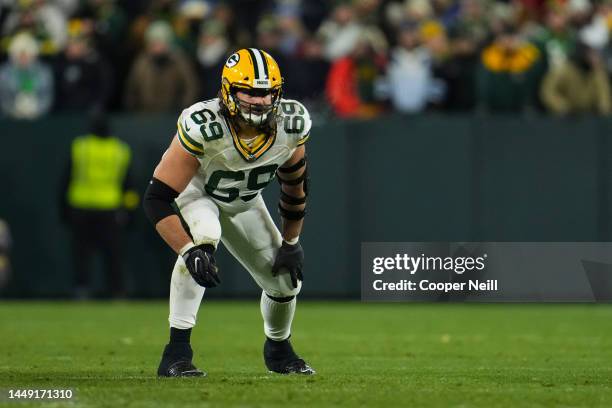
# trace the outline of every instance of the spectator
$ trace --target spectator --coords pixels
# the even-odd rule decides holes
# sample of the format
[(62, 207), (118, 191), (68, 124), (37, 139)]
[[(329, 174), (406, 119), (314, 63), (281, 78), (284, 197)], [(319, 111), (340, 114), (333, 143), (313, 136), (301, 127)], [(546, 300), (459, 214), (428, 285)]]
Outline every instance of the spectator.
[(9, 61), (0, 67), (0, 105), (3, 113), (8, 116), (16, 118), (29, 119), (40, 117), (48, 112), (53, 100), (53, 77), (51, 69), (45, 64), (38, 61), (38, 46), (31, 34), (23, 33), (12, 38), (9, 49)]
[(382, 107), (375, 97), (375, 84), (384, 68), (385, 62), (383, 54), (377, 52), (375, 44), (376, 35), (370, 36), (367, 31), (362, 33), (360, 38), (351, 54), (334, 62), (330, 69), (326, 84), (326, 94), (331, 107), (338, 116), (347, 117), (370, 118), (376, 116), (382, 111)]
[(427, 105), (432, 84), (431, 59), (430, 53), (421, 43), (419, 37), (419, 28), (416, 24), (406, 23), (400, 27), (398, 35), (397, 45), (392, 51), (387, 73), (391, 100), (393, 107), (400, 112), (419, 112), (424, 110)]
[(384, 12), (384, 8), (380, 6), (382, 6), (382, 0), (354, 0), (352, 3), (354, 7), (354, 11), (359, 21), (367, 25), (374, 25), (379, 26), (382, 24)]
[(69, 39), (66, 48), (59, 58), (56, 65), (56, 87), (57, 91), (56, 108), (61, 111), (88, 111), (93, 109), (105, 110), (112, 89), (110, 68), (104, 59), (91, 47), (91, 39), (84, 29), (82, 20), (74, 20), (70, 22)]
[[(602, 56), (606, 70), (609, 76), (612, 76), (612, 42), (608, 41), (605, 48), (602, 51)], [(605, 3), (601, 5), (601, 13), (606, 19), (608, 25), (612, 27), (612, 3)]]
[(449, 27), (455, 25), (457, 22), (461, 13), (461, 6), (460, 2), (453, 0), (431, 0), (432, 8), (436, 17), (436, 20), (440, 22), (444, 27)]
[(449, 60), (450, 54), (449, 44), (446, 32), (443, 25), (436, 20), (429, 20), (421, 23), (419, 31), (421, 40), (431, 57), (431, 70), (433, 78), (429, 87), (429, 98), (431, 103), (435, 106), (442, 107), (446, 93), (446, 85), (442, 78), (442, 73), (445, 63)]
[(325, 0), (310, 0), (308, 1), (304, 1), (299, 5), (300, 9), (300, 18), (308, 33), (314, 34), (321, 24), (327, 17), (331, 5), (329, 1)]
[(569, 24), (568, 15), (564, 8), (553, 8), (546, 13), (545, 25), (534, 40), (543, 54), (547, 67), (554, 68), (562, 66), (566, 61), (569, 55), (573, 50), (576, 40), (574, 31)]
[(566, 62), (563, 66), (551, 69), (544, 78), (541, 90), (541, 96), (544, 104), (549, 111), (555, 114), (560, 115), (584, 113), (609, 114), (611, 109), (610, 83), (601, 59), (597, 52), (584, 44), (579, 44), (572, 58)]
[(323, 22), (318, 31), (318, 35), (323, 40), (324, 48), (324, 54), (329, 61), (334, 61), (349, 55), (354, 49), (363, 31), (363, 27), (357, 21), (354, 8), (347, 2), (341, 2), (332, 12), (331, 17)]
[(199, 87), (196, 75), (187, 58), (172, 46), (173, 34), (171, 27), (166, 22), (157, 21), (148, 28), (145, 36), (146, 48), (135, 60), (127, 81), (124, 98), (126, 108), (133, 111), (150, 112), (176, 111), (194, 103), (199, 93)]
[(64, 16), (70, 16), (74, 14), (78, 9), (80, 5), (80, 0), (53, 0), (53, 4), (61, 11)]
[[(270, 11), (273, 5), (276, 0), (233, 0), (230, 2), (220, 2), (215, 13), (215, 18), (222, 18), (226, 25), (233, 33), (232, 38), (238, 46), (238, 48), (245, 46), (253, 46), (253, 39), (257, 34), (257, 28), (260, 23)], [(228, 24), (227, 17), (231, 18), (231, 24)], [(221, 9), (221, 13), (217, 12)]]
[(6, 37), (25, 31), (35, 37), (39, 44), (39, 51), (41, 55), (53, 55), (59, 52), (65, 45), (67, 37), (66, 22), (66, 18), (61, 8), (54, 4), (45, 0), (23, 0), (16, 3), (4, 22), (2, 29), (2, 35)]
[(221, 22), (214, 20), (206, 21), (202, 26), (196, 55), (201, 86), (200, 94), (202, 98), (207, 99), (212, 97), (218, 93), (220, 85), (221, 70), (224, 62), (231, 52), (230, 45), (226, 37), (226, 31), (225, 26)]
[(298, 49), (305, 37), (304, 28), (300, 20), (297, 15), (294, 15), (289, 12), (285, 12), (284, 14), (278, 14), (277, 17), (281, 40), (279, 48), (282, 53), (290, 57), (294, 56), (298, 53)]
[(144, 46), (146, 33), (149, 27), (156, 21), (163, 21), (169, 24), (173, 22), (175, 14), (175, 0), (150, 0), (141, 5), (140, 13), (138, 13), (130, 24), (129, 29), (129, 37), (128, 41), (130, 49), (140, 49)]
[(255, 46), (271, 54), (274, 58), (282, 71), (285, 82), (284, 81), (283, 91), (287, 98), (295, 98), (297, 82), (299, 65), (295, 59), (285, 54), (282, 49), (283, 35), (279, 20), (276, 15), (269, 15), (261, 19), (256, 29), (257, 34)]
[(106, 107), (113, 110), (119, 109), (122, 103), (123, 89), (135, 51), (130, 48), (130, 44), (126, 39), (127, 35), (128, 19), (124, 9), (127, 5), (120, 4), (115, 0), (81, 0), (79, 9), (75, 16), (83, 21), (85, 25), (91, 26), (91, 32), (88, 32), (90, 47), (95, 50), (101, 60), (113, 63), (108, 65), (112, 79), (112, 88), (106, 91), (108, 99), (105, 103)]
[(65, 172), (60, 193), (61, 197), (62, 220), (70, 225), (73, 233), (73, 262), (76, 284), (75, 297), (80, 298), (87, 298), (91, 295), (90, 280), (90, 263), (96, 251), (101, 251), (105, 261), (110, 292), (113, 297), (124, 297), (124, 291), (121, 261), (121, 229), (125, 221), (125, 210), (134, 210), (138, 205), (138, 195), (132, 189), (129, 171), (131, 160), (131, 150), (125, 143), (110, 135), (109, 125), (103, 114), (95, 113), (92, 117), (90, 134), (78, 137), (72, 142), (70, 159)]
[(486, 13), (487, 9), (481, 0), (460, 0), (460, 13), (455, 23), (449, 29), (449, 33), (466, 40), (473, 44), (478, 48), (482, 47), (486, 41), (489, 34), (487, 17)]
[(382, 22), (388, 36), (390, 38), (396, 37), (400, 27), (410, 23), (415, 25), (419, 25), (426, 22), (435, 21), (445, 26), (453, 24), (459, 15), (459, 1), (435, 0), (406, 0), (402, 3), (395, 1), (387, 2), (384, 21)]
[[(237, 9), (224, 2), (222, 2), (217, 4), (217, 5), (212, 12), (210, 19), (221, 23), (225, 27), (226, 33), (226, 37), (229, 43), (234, 45), (243, 44), (242, 42), (238, 40), (245, 32), (243, 27), (239, 27), (236, 21), (235, 13)], [(246, 37), (251, 39), (251, 36)], [(236, 49), (240, 48), (238, 45)]]
[(285, 60), (289, 56), (282, 50), (283, 34), (278, 17), (272, 14), (266, 16), (259, 21), (256, 30), (256, 34), (255, 45), (261, 49), (265, 50), (270, 53), (274, 54), (274, 58), (278, 61), (281, 68), (286, 65)]
[(435, 73), (445, 84), (446, 90), (443, 103), (439, 107), (449, 111), (460, 111), (464, 112), (473, 110), (476, 105), (476, 73), (478, 66), (478, 36), (474, 36), (472, 32), (461, 32), (465, 27), (459, 26), (454, 30), (449, 33), (450, 39), (450, 56), (446, 59), (435, 69)]
[(125, 39), (127, 28), (127, 16), (116, 0), (81, 0), (80, 8), (74, 17), (87, 21), (91, 21), (92, 27), (92, 37), (91, 41), (95, 44), (96, 49), (105, 59), (114, 61), (124, 55), (122, 47), (116, 47)]
[(323, 47), (321, 41), (316, 38), (312, 37), (306, 39), (302, 42), (299, 57), (295, 60), (293, 74), (296, 78), (286, 78), (287, 84), (293, 91), (293, 95), (296, 99), (303, 100), (312, 107), (313, 104), (320, 104), (324, 102), (325, 82), (329, 71), (330, 65), (325, 59), (323, 53)]
[(404, 7), (403, 14), (406, 20), (419, 24), (420, 22), (428, 20), (435, 18), (433, 5), (430, 0), (405, 0), (404, 3)]
[(198, 47), (198, 41), (201, 29), (204, 19), (208, 17), (209, 13), (211, 12), (209, 3), (202, 0), (187, 0), (181, 2), (178, 6), (177, 12), (173, 24), (176, 45), (187, 55), (195, 55)]
[(589, 47), (600, 51), (605, 47), (609, 40), (609, 28), (605, 16), (601, 13), (603, 9), (593, 6), (589, 0), (573, 0), (568, 3), (568, 7), (571, 14), (572, 23), (578, 28), (578, 39)]
[(496, 37), (492, 44), (485, 48), (481, 54), (481, 64), (477, 73), (477, 99), (480, 109), (496, 112), (519, 112), (531, 109), (535, 106), (538, 86), (542, 71), (542, 56), (536, 46), (524, 40), (515, 28), (506, 26)]

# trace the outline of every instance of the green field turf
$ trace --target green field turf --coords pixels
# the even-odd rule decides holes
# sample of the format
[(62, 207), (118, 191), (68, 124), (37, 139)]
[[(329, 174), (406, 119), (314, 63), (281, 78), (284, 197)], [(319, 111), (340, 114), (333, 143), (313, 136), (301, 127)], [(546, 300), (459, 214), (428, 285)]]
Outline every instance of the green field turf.
[(331, 302), (299, 302), (293, 333), (294, 347), (319, 371), (316, 376), (306, 377), (270, 375), (264, 368), (261, 353), (263, 337), (257, 299), (250, 302), (207, 301), (201, 306), (199, 323), (192, 336), (196, 364), (209, 372), (208, 377), (195, 379), (157, 379), (154, 374), (162, 348), (167, 339), (166, 303), (0, 303), (0, 387), (5, 395), (8, 388), (73, 388), (77, 397), (70, 403), (23, 404), (0, 402), (3, 406), (164, 407), (250, 406), (307, 407), (331, 406), (482, 407), (612, 407), (612, 306), (582, 305), (514, 305), (370, 304)]

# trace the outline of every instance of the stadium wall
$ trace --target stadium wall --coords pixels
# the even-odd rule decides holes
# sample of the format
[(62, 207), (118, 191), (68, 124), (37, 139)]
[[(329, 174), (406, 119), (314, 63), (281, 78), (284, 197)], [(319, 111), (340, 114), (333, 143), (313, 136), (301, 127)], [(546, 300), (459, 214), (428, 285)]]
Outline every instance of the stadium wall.
[[(612, 120), (592, 118), (497, 117), (492, 116), (390, 116), (367, 122), (335, 120), (315, 125), (308, 145), (309, 169), (311, 182), (306, 227), (301, 239), (306, 250), (305, 297), (359, 297), (359, 243), (374, 241), (610, 241), (612, 178), (610, 166)], [(72, 138), (87, 130), (84, 116), (56, 116), (33, 122), (0, 121), (1, 134), (0, 167), (3, 182), (0, 216), (9, 222), (14, 237), (13, 263), (14, 271), (9, 286), (1, 291), (3, 297), (48, 297), (69, 296), (71, 288), (70, 233), (60, 222), (58, 188)], [(174, 257), (139, 211), (124, 239), (126, 279), (130, 295), (143, 298), (166, 296)], [(112, 121), (115, 134), (128, 142), (134, 150), (134, 175), (142, 193), (154, 167), (175, 130), (175, 116), (115, 116)], [(223, 284), (207, 293), (212, 297), (257, 296), (258, 290), (246, 272), (223, 249), (219, 255)], [(275, 219), (278, 184), (272, 184), (264, 195)], [(98, 286), (104, 281), (98, 264), (95, 281)]]

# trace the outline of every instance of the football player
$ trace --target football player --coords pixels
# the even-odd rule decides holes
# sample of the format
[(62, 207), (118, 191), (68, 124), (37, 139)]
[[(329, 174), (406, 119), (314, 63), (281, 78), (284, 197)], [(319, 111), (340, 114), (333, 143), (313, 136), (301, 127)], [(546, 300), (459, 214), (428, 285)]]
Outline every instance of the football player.
[[(170, 340), (164, 350), (158, 370), (158, 376), (201, 376), (206, 374), (193, 365), (190, 336), (205, 289), (217, 286), (222, 279), (215, 258), (215, 250), (221, 241), (235, 258), (242, 264), (262, 290), (260, 305), (264, 323), (265, 341), (263, 351), (265, 364), (269, 371), (285, 374), (312, 374), (316, 373), (294, 351), (289, 340), (296, 304), (296, 296), (301, 290), (304, 254), (299, 239), (303, 221), (307, 193), (305, 143), (309, 137), (311, 122), (307, 109), (299, 102), (282, 98), (283, 77), (275, 60), (266, 51), (251, 48), (238, 50), (228, 58), (222, 70), (221, 90), (217, 98), (197, 103), (183, 111), (178, 120), (176, 134), (155, 170), (143, 200), (146, 213), (163, 239), (178, 255), (172, 274), (170, 288)], [(276, 176), (281, 184), (281, 196), (278, 208), (282, 219), (281, 232), (275, 226), (260, 193)]]

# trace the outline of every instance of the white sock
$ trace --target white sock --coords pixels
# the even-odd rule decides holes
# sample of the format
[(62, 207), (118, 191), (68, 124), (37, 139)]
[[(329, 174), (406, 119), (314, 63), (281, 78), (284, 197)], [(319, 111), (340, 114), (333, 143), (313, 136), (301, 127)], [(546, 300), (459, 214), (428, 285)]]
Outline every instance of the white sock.
[(170, 311), (169, 320), (170, 326), (180, 329), (189, 329), (195, 325), (198, 311), (205, 291), (205, 288), (197, 284), (190, 275), (184, 262), (182, 257), (178, 256), (175, 266), (172, 273), (170, 291)]
[(261, 312), (264, 322), (264, 332), (267, 337), (276, 341), (281, 341), (287, 339), (291, 333), (291, 327), (296, 305), (296, 300), (295, 296), (290, 302), (278, 302), (269, 298), (266, 293), (262, 291), (261, 301), (260, 304)]

